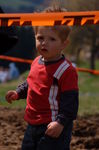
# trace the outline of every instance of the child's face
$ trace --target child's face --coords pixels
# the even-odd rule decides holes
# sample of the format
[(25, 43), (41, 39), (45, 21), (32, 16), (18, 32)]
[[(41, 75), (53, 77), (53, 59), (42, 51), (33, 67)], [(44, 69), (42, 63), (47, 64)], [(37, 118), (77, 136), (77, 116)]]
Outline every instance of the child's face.
[(44, 60), (49, 61), (56, 60), (61, 56), (61, 52), (64, 48), (66, 46), (66, 42), (62, 42), (58, 35), (49, 27), (38, 27), (38, 30), (36, 36), (35, 34), (36, 42), (36, 47), (39, 53), (43, 56)]

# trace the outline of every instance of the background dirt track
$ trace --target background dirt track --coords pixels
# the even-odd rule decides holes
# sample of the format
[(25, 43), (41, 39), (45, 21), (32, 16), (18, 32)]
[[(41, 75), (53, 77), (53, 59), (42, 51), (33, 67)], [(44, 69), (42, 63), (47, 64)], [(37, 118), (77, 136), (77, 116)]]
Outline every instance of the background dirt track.
[[(0, 106), (0, 150), (20, 150), (20, 148), (24, 133), (26, 127), (26, 123), (23, 118), (24, 118), (24, 110), (22, 109), (15, 109), (3, 107)], [(74, 122), (74, 126), (72, 139), (71, 146), (71, 150), (99, 150), (99, 114), (97, 114), (97, 115), (81, 117), (79, 116), (77, 120), (77, 121)]]

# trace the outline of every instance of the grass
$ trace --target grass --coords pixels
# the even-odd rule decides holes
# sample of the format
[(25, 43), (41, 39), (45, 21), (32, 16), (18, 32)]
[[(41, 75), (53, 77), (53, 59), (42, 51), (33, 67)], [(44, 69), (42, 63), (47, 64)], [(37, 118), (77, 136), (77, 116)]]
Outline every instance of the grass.
[(87, 73), (79, 73), (79, 92), (80, 90), (79, 94), (80, 92), (79, 96), (80, 100), (79, 98), (79, 114), (81, 115), (88, 114), (99, 113), (99, 76), (94, 76)]
[[(79, 63), (78, 67), (85, 68), (90, 68), (90, 64), (87, 60), (87, 62), (85, 61), (81, 62), (83, 61), (79, 62)], [(96, 60), (95, 63), (95, 69), (98, 70), (99, 70), (99, 60)]]
[[(79, 92), (80, 90), (79, 94), (80, 92), (79, 97), (79, 114), (81, 115), (88, 114), (92, 114), (99, 113), (99, 75), (97, 76), (87, 73), (81, 72), (78, 73), (79, 77)], [(89, 64), (87, 63), (82, 63), (80, 67), (85, 68), (89, 68)], [(96, 60), (95, 65), (96, 63), (96, 70), (99, 70), (99, 60)]]
[(22, 100), (16, 101), (11, 104), (8, 104), (5, 99), (5, 97), (6, 93), (10, 90), (15, 90), (18, 85), (20, 84), (26, 79), (28, 72), (25, 73), (17, 80), (10, 81), (6, 83), (0, 84), (0, 90), (1, 88), (0, 93), (0, 105), (6, 106), (9, 107), (19, 107), (24, 108), (26, 105), (26, 100)]
[(79, 104), (80, 102), (79, 109), (79, 115), (84, 115), (91, 114), (89, 115), (94, 114), (98, 113), (99, 115), (99, 95), (97, 96), (93, 95), (93, 96), (85, 94), (80, 96), (80, 99)]
[[(79, 115), (92, 114), (99, 113), (99, 76), (95, 76), (87, 73), (80, 72), (78, 73), (79, 79), (79, 92), (80, 90), (79, 99)], [(11, 107), (18, 107), (25, 108), (26, 104), (26, 100), (20, 100), (13, 103), (11, 105), (6, 102), (4, 96), (5, 98), (5, 93), (9, 90), (14, 89), (16, 88), (18, 84), (22, 83), (24, 79), (26, 79), (28, 72), (27, 72), (24, 74), (17, 80), (12, 81), (4, 84), (0, 84), (0, 104), (4, 106)], [(97, 62), (97, 70), (99, 67), (99, 62)], [(81, 66), (84, 67), (86, 66)]]

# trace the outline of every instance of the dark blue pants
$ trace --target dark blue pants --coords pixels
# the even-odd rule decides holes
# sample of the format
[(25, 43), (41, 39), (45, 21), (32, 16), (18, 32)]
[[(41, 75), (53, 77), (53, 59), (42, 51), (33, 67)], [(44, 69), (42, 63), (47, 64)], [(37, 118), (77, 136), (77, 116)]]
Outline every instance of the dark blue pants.
[(28, 125), (26, 130), (22, 144), (22, 149), (20, 150), (70, 150), (71, 132), (72, 133), (73, 122), (72, 122), (66, 127), (64, 127), (64, 129), (60, 136), (57, 138), (52, 138), (46, 135), (45, 136), (45, 131), (47, 127), (47, 125), (42, 125), (36, 126), (32, 125)]

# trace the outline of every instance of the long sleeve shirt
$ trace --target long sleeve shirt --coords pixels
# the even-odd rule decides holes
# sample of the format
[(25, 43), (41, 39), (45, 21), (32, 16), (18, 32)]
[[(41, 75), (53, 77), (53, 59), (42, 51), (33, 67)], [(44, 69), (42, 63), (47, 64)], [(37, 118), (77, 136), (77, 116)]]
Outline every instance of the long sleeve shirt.
[(27, 96), (27, 104), (25, 114), (25, 119), (28, 123), (33, 124), (44, 124), (48, 123), (52, 121), (57, 121), (63, 125), (67, 124), (70, 121), (76, 119), (77, 114), (78, 110), (78, 77), (76, 71), (76, 70), (69, 61), (67, 61), (63, 56), (60, 60), (53, 62), (48, 62), (46, 63), (42, 61), (41, 57), (37, 57), (33, 62), (31, 66), (31, 69), (29, 75), (27, 79), (23, 84), (19, 85), (17, 89), (16, 90), (19, 96), (19, 100), (21, 98), (26, 98)]

